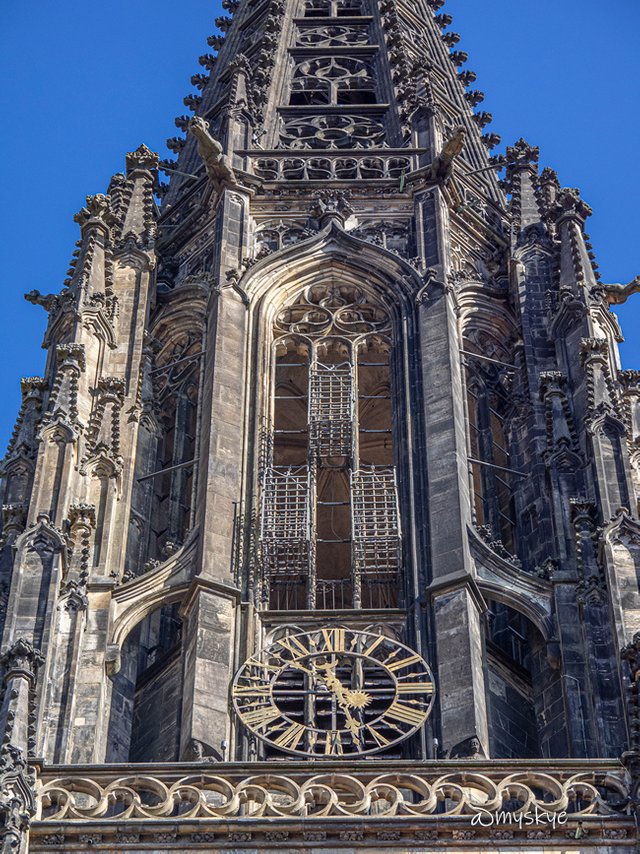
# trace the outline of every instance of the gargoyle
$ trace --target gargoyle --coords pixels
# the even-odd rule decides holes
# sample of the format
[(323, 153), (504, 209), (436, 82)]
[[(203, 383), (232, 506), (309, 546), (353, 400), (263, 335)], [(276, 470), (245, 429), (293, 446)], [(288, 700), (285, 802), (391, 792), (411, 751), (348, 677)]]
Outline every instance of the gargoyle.
[(46, 311), (50, 313), (56, 310), (60, 301), (60, 296), (53, 294), (43, 295), (36, 288), (28, 293), (24, 294), (24, 298), (32, 304), (42, 306)]
[(430, 166), (431, 174), (433, 180), (444, 181), (450, 177), (452, 170), (455, 158), (462, 152), (466, 137), (466, 130), (464, 126), (457, 126), (454, 130), (452, 136), (446, 140), (440, 153), (435, 157)]
[(236, 185), (235, 173), (231, 167), (221, 145), (210, 133), (208, 124), (202, 117), (196, 116), (189, 122), (189, 129), (197, 141), (198, 152), (205, 165), (207, 173), (217, 192), (225, 185)]
[(439, 154), (434, 157), (430, 165), (422, 168), (406, 176), (407, 183), (418, 181), (445, 183), (451, 176), (455, 159), (461, 152), (464, 146), (467, 132), (465, 126), (457, 126), (450, 137), (446, 140)]
[(640, 274), (626, 285), (616, 284), (605, 285), (607, 299), (610, 305), (615, 304), (623, 304), (632, 294), (640, 292)]

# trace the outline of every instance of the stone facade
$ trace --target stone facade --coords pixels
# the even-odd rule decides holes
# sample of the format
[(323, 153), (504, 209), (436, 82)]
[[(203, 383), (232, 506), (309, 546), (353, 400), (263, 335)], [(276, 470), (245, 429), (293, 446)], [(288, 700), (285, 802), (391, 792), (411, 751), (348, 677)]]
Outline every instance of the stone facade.
[[(175, 120), (185, 134), (168, 141), (178, 159), (163, 162), (143, 145), (130, 155), (103, 195), (90, 196), (76, 218), (81, 235), (61, 293), (25, 295), (48, 312), (46, 376), (22, 380), (23, 404), (4, 462), (0, 575), (3, 693), (0, 709), (0, 851), (389, 851), (636, 851), (640, 774), (640, 373), (621, 370), (616, 347), (622, 336), (611, 308), (640, 287), (602, 283), (585, 228), (591, 208), (550, 169), (538, 170), (538, 150), (521, 139), (497, 158), (471, 70), (439, 0), (227, 0), (186, 104), (195, 113)], [(289, 659), (287, 730), (263, 720), (272, 707), (259, 700), (243, 718), (237, 674), (246, 660), (256, 673), (275, 645), (322, 634), (338, 654)], [(399, 703), (409, 690), (394, 651), (379, 667), (368, 652), (386, 645), (430, 664), (436, 698)], [(374, 717), (390, 673), (397, 699)]]

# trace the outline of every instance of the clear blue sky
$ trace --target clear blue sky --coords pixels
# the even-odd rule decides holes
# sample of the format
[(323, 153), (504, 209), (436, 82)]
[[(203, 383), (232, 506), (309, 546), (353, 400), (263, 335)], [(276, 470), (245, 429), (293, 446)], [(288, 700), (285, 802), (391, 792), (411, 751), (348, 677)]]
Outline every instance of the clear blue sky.
[[(72, 216), (82, 205), (86, 194), (105, 191), (110, 176), (124, 167), (124, 154), (143, 142), (165, 155), (164, 139), (177, 133), (173, 117), (187, 112), (181, 100), (191, 89), (190, 76), (201, 70), (196, 58), (209, 50), (205, 41), (221, 8), (215, 0), (110, 0), (106, 2), (32, 0), (28, 3), (4, 1), (0, 3), (3, 24), (0, 36), (0, 124), (5, 145), (0, 189), (3, 232), (0, 254), (2, 360), (0, 364), (0, 447), (7, 443), (19, 404), (19, 377), (42, 373), (45, 355), (40, 346), (45, 325), (45, 311), (24, 301), (22, 294), (34, 288), (46, 293), (60, 290), (78, 232)], [(541, 147), (541, 162), (556, 169), (564, 186), (578, 186), (595, 211), (588, 227), (605, 281), (627, 282), (640, 272), (638, 229), (640, 118), (637, 75), (640, 11), (638, 0), (612, 0), (605, 6), (598, 0), (448, 0), (444, 9), (454, 16), (453, 29), (463, 35), (460, 47), (470, 54), (468, 67), (478, 72), (478, 86), (488, 94), (484, 107), (495, 115), (492, 127), (509, 144), (521, 136)], [(624, 367), (640, 367), (639, 295), (619, 311), (627, 339), (622, 349)]]

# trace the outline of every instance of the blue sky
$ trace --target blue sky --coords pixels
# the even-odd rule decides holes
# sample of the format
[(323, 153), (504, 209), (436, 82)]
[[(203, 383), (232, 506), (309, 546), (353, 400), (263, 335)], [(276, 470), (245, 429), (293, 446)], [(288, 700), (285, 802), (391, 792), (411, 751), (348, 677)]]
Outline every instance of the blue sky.
[[(45, 325), (45, 311), (25, 302), (22, 295), (34, 288), (46, 293), (60, 290), (78, 234), (72, 215), (81, 208), (86, 194), (105, 191), (111, 174), (124, 168), (124, 154), (143, 142), (165, 155), (164, 140), (176, 134), (173, 117), (187, 112), (181, 100), (191, 90), (190, 77), (201, 70), (196, 58), (209, 50), (206, 41), (222, 8), (213, 0), (111, 0), (107, 3), (80, 0), (15, 2), (3, 1), (0, 41), (0, 130), (6, 146), (0, 191), (3, 231), (0, 253), (2, 359), (0, 363), (0, 448), (7, 443), (19, 405), (19, 377), (42, 373), (45, 353), (40, 347)], [(556, 169), (564, 186), (578, 186), (595, 211), (588, 227), (605, 282), (627, 282), (640, 272), (638, 229), (640, 114), (636, 66), (640, 28), (640, 4), (635, 0), (612, 0), (605, 7), (597, 0), (448, 0), (444, 10), (454, 15), (453, 29), (462, 35), (460, 48), (470, 53), (468, 67), (478, 72), (477, 86), (488, 94), (483, 108), (494, 114), (493, 129), (509, 144), (521, 136), (541, 147), (541, 163)], [(640, 367), (639, 295), (618, 311), (627, 339), (621, 350), (624, 367)]]

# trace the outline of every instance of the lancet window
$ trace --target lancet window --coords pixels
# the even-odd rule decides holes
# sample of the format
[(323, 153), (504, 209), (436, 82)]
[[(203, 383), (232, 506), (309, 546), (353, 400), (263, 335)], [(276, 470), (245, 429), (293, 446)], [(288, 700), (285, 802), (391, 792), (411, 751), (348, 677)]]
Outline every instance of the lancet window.
[(506, 426), (506, 415), (508, 408), (508, 394), (506, 386), (509, 370), (504, 353), (491, 347), (481, 336), (471, 334), (465, 341), (468, 426), (470, 453), (470, 466), (476, 524), (485, 530), (489, 539), (502, 541), (503, 545), (514, 554), (516, 550), (516, 528), (513, 496), (514, 484), (514, 471), (511, 461), (510, 444)]
[(165, 558), (167, 544), (182, 544), (191, 525), (191, 516), (194, 466), (190, 464), (196, 455), (196, 432), (201, 343), (199, 337), (186, 335), (161, 355), (155, 375), (159, 434), (155, 470), (162, 473), (153, 479), (154, 497), (154, 509), (151, 515), (153, 527), (150, 532), (149, 558)]
[(273, 332), (272, 387), (267, 464), (262, 480), (260, 538), (263, 574), (262, 605), (274, 610), (398, 607), (401, 539), (394, 463), (390, 368), (391, 324), (386, 311), (355, 286), (308, 287), (296, 301), (278, 314)]
[(323, 56), (308, 59), (298, 64), (294, 71), (291, 89), (290, 105), (333, 105), (372, 104), (376, 103), (375, 81), (369, 64), (363, 60), (342, 56)]
[(305, 8), (305, 17), (340, 17), (359, 16), (363, 14), (362, 4), (362, 0), (307, 0)]

